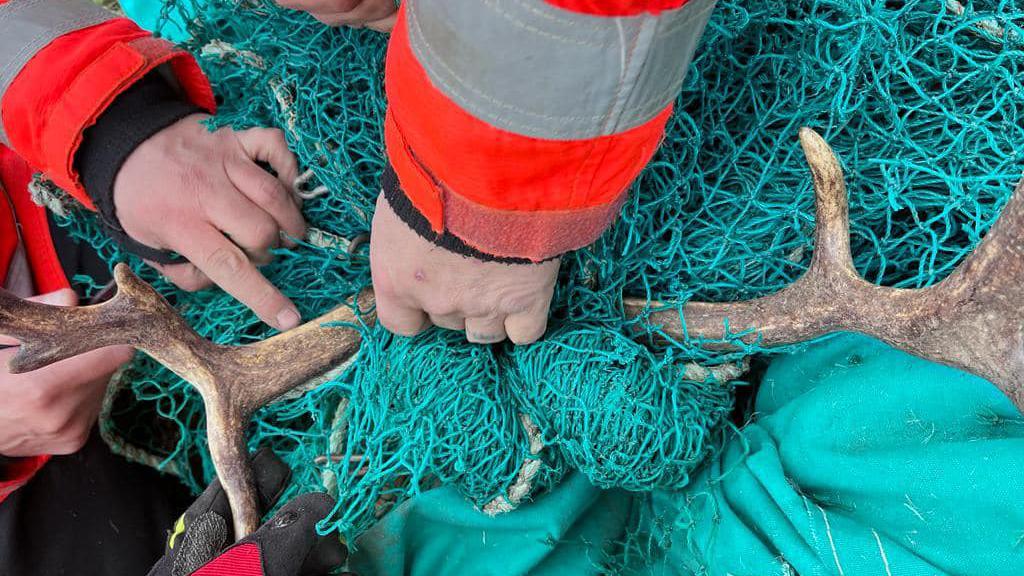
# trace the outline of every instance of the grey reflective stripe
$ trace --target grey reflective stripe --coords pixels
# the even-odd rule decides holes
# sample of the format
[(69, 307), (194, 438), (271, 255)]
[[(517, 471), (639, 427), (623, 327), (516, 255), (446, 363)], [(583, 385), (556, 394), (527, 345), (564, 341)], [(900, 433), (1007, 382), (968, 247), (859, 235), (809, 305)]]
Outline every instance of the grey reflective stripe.
[(613, 18), (573, 13), (550, 5), (542, 0), (405, 0), (407, 23), (412, 50), (434, 85), (470, 114), (496, 127), (527, 136), (554, 139), (581, 139), (621, 132), (649, 121), (676, 97), (700, 37), (714, 7), (716, 0), (692, 0), (681, 8), (652, 15)]
[[(114, 14), (86, 0), (11, 0), (0, 5), (0, 100), (26, 63), (45, 46), (62, 35), (115, 18)], [(8, 143), (0, 117), (0, 144)]]

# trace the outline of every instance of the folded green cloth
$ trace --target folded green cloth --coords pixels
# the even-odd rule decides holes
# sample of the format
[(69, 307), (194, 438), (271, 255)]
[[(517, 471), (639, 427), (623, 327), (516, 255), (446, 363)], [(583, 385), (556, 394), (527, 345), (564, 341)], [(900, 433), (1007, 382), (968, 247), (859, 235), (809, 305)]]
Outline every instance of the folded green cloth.
[(768, 574), (841, 575), (1023, 574), (1024, 570), (1024, 423), (1017, 409), (990, 383), (950, 368), (920, 360), (864, 337), (843, 334), (799, 353), (778, 357), (768, 369), (756, 399), (756, 411), (751, 421), (683, 493), (656, 493), (644, 502), (643, 525), (661, 546), (651, 548), (656, 563), (636, 572), (652, 574), (764, 575)]

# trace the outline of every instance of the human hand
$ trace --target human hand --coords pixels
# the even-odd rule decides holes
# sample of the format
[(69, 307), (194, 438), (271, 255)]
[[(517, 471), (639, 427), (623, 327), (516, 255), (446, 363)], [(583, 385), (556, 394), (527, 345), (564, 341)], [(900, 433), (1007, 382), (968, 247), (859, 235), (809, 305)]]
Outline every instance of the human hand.
[(409, 336), (421, 332), (432, 324), (452, 330), (465, 330), (469, 342), (494, 343), (508, 339), (517, 344), (526, 344), (538, 340), (546, 330), (547, 317), (560, 263), (558, 259), (536, 264), (508, 264), (482, 261), (446, 250), (422, 238), (398, 217), (382, 194), (378, 198), (372, 226), (370, 257), (378, 319), (385, 328), (397, 334)]
[(367, 27), (382, 32), (390, 32), (395, 22), (397, 11), (397, 6), (394, 0), (276, 0), (279, 5), (283, 7), (308, 12), (319, 21), (331, 26)]
[[(113, 372), (131, 359), (133, 352), (131, 347), (122, 346), (99, 349), (25, 374), (10, 374), (6, 365), (17, 351), (17, 340), (0, 336), (0, 346), (13, 346), (0, 350), (0, 427), (0, 454), (12, 457), (70, 454), (76, 452), (84, 446), (100, 411), (106, 387)], [(66, 289), (28, 299), (53, 305), (72, 306), (77, 305), (77, 297), (72, 290)]]
[[(118, 172), (114, 185), (114, 203), (120, 225), (131, 238), (153, 248), (176, 251), (190, 262), (170, 265), (150, 263), (180, 288), (194, 291), (215, 283), (254, 311), (266, 323), (284, 331), (300, 324), (298, 309), (258, 271), (257, 266), (271, 262), (270, 250), (279, 246), (281, 230), (291, 237), (303, 238), (306, 226), (291, 186), (297, 175), (297, 161), (288, 149), (282, 131), (260, 127), (237, 132), (226, 127), (211, 133), (199, 122), (208, 116), (194, 113), (150, 137), (131, 153)], [(277, 173), (277, 178), (263, 169), (255, 161), (267, 162)]]

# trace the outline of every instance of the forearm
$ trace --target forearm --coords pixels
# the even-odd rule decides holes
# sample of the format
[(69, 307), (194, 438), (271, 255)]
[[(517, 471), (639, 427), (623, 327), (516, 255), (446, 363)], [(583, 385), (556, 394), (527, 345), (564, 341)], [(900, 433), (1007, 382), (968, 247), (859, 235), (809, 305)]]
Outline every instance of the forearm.
[(388, 48), (386, 79), (389, 107), (385, 128), (387, 151), (400, 191), (430, 227), (420, 233), (439, 239), (450, 235), (474, 250), (492, 256), (540, 261), (593, 242), (614, 219), (629, 187), (657, 149), (693, 52), (714, 5), (713, 0), (622, 0), (607, 2), (572, 0), (533, 0), (512, 4), (468, 0), (406, 0)]

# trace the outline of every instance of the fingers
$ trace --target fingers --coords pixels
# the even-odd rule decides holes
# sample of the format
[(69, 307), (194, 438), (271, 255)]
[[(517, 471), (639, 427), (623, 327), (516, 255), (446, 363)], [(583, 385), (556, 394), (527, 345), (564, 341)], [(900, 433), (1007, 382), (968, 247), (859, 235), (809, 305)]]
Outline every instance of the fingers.
[(44, 370), (55, 370), (54, 376), (68, 381), (77, 380), (85, 382), (101, 381), (105, 386), (106, 380), (119, 368), (131, 360), (134, 353), (134, 348), (127, 346), (113, 346), (92, 351), (54, 364)]
[(403, 336), (413, 336), (421, 332), (431, 325), (425, 312), (418, 308), (406, 306), (397, 301), (395, 297), (383, 293), (378, 295), (376, 305), (378, 321), (388, 330), (395, 334)]
[(439, 327), (451, 330), (460, 331), (465, 330), (465, 319), (462, 315), (454, 314), (429, 314), (430, 322)]
[(264, 277), (241, 249), (226, 238), (217, 230), (210, 227), (202, 227), (194, 230), (183, 231), (182, 237), (187, 243), (177, 250), (186, 257), (212, 281), (252, 310), (266, 323), (280, 330), (286, 330), (299, 325), (300, 317), (297, 307)]
[[(268, 214), (276, 223), (274, 243), (278, 238), (277, 230), (283, 230), (288, 237), (301, 239), (305, 236), (306, 225), (294, 195), (282, 182), (252, 162), (239, 160), (228, 163), (225, 167), (229, 178), (236, 188), (254, 204)], [(286, 240), (291, 245), (295, 244), (290, 240)]]
[(483, 317), (467, 318), (465, 321), (466, 337), (469, 342), (484, 344), (496, 343), (505, 340), (507, 336), (504, 325), (504, 317), (493, 316), (491, 317)]
[(547, 324), (546, 308), (543, 312), (537, 313), (526, 313), (511, 315), (506, 318), (504, 324), (504, 328), (508, 337), (514, 344), (521, 345), (533, 343), (542, 337), (546, 330)]
[(210, 287), (214, 284), (204, 273), (191, 263), (173, 264), (172, 265), (162, 264), (146, 260), (146, 263), (157, 270), (168, 280), (183, 290), (193, 292)]
[(77, 294), (70, 288), (65, 288), (59, 290), (27, 298), (28, 301), (37, 302), (57, 306), (75, 306), (78, 302)]
[(323, 2), (319, 6), (308, 10), (318, 21), (331, 26), (362, 26), (388, 19), (396, 13), (396, 7), (393, 0), (361, 0), (357, 2), (350, 0), (335, 0)]
[(299, 175), (297, 160), (288, 147), (282, 130), (270, 128), (252, 128), (234, 133), (249, 159), (266, 162), (277, 172), (277, 177), (290, 192), (292, 184)]
[(226, 235), (238, 246), (258, 265), (265, 265), (273, 259), (270, 250), (278, 247), (280, 241), (279, 226), (273, 217), (250, 200), (239, 191), (235, 189), (217, 194), (213, 194), (202, 201), (208, 222)]
[(397, 13), (394, 13), (385, 18), (371, 22), (367, 22), (366, 27), (382, 33), (390, 33), (394, 27), (397, 17)]

